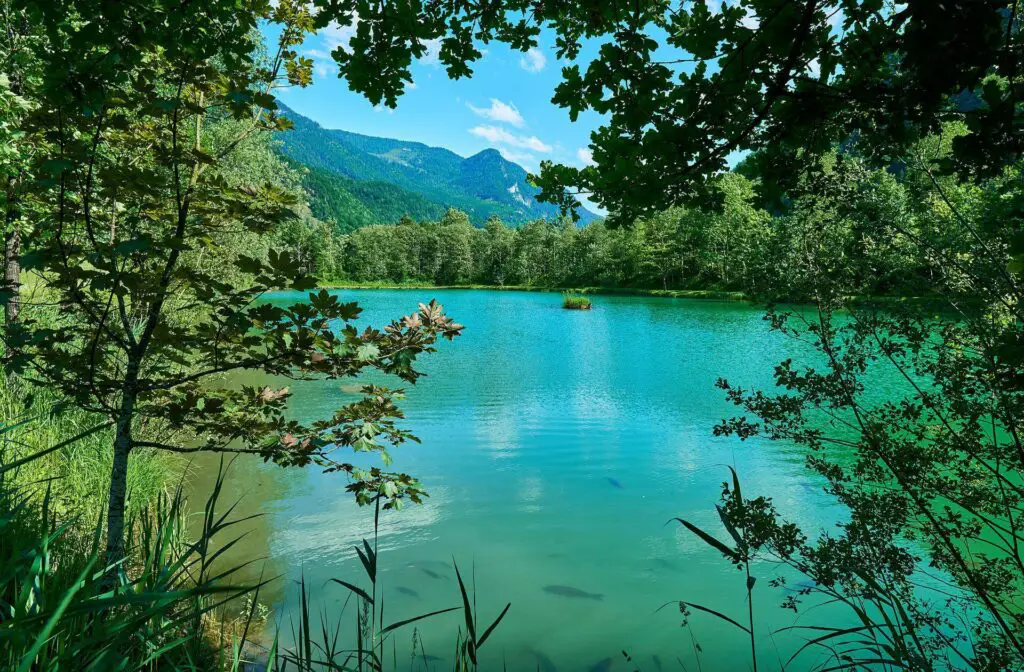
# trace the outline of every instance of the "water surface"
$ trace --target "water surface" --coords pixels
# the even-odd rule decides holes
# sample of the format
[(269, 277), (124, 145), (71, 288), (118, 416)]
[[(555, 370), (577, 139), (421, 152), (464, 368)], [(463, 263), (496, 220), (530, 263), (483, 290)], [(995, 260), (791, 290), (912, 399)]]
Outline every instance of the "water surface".
[[(800, 451), (783, 443), (714, 438), (713, 425), (736, 412), (713, 385), (720, 375), (741, 385), (770, 387), (773, 364), (797, 352), (795, 343), (769, 331), (760, 310), (740, 303), (598, 296), (591, 311), (565, 311), (557, 294), (486, 291), (339, 291), (366, 308), (358, 323), (378, 325), (414, 310), (418, 301), (436, 297), (466, 329), (464, 336), (421, 361), (427, 377), (408, 392), (406, 425), (423, 440), (394, 450), (395, 468), (419, 476), (431, 495), (425, 504), (382, 516), (380, 558), (389, 621), (460, 603), (451, 562), (474, 574), (481, 621), (490, 621), (509, 600), (513, 608), (482, 653), (483, 669), (616, 670), (698, 669), (690, 635), (674, 605), (657, 612), (662, 604), (680, 599), (707, 604), (741, 619), (746, 613), (743, 575), (670, 519), (679, 516), (721, 532), (714, 506), (731, 464), (741, 474), (746, 494), (770, 494), (783, 514), (811, 529), (832, 525), (843, 516), (803, 466)], [(296, 602), (295, 580), (304, 573), (317, 609), (336, 614), (347, 593), (327, 580), (334, 576), (365, 585), (353, 544), (372, 533), (372, 511), (354, 506), (341, 476), (243, 462), (235, 465), (235, 487), (246, 494), (245, 510), (265, 513), (245, 552), (271, 558), (267, 571), (285, 575), (277, 590), (265, 593), (286, 621)], [(702, 669), (746, 669), (749, 654), (744, 636), (704, 615), (691, 618), (692, 632), (702, 646)], [(794, 643), (767, 630), (794, 623), (794, 615), (778, 607), (783, 594), (766, 583), (777, 572), (763, 566), (754, 604), (763, 633), (763, 658), (769, 669), (788, 657)], [(307, 419), (322, 415), (351, 400), (352, 381), (298, 384), (292, 410)], [(419, 632), (433, 669), (449, 669), (459, 614), (420, 623)], [(394, 640), (399, 669), (423, 669), (407, 664), (411, 629)], [(628, 650), (635, 664), (627, 667), (620, 651)], [(295, 301), (299, 294), (276, 296), (275, 301)]]

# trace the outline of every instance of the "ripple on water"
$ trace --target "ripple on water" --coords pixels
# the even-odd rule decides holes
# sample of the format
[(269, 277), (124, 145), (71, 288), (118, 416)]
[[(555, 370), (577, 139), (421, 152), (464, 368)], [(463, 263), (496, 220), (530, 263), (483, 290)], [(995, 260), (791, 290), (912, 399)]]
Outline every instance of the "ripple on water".
[[(722, 606), (743, 605), (743, 587), (734, 570), (671, 519), (678, 515), (718, 531), (715, 506), (729, 463), (741, 473), (746, 492), (772, 494), (780, 508), (811, 527), (833, 522), (839, 513), (802, 467), (800, 455), (784, 444), (756, 442), (742, 445), (712, 437), (712, 426), (733, 411), (713, 384), (719, 375), (744, 385), (770, 386), (773, 364), (792, 354), (792, 345), (769, 333), (759, 311), (743, 304), (596, 296), (594, 310), (584, 314), (558, 309), (558, 294), (459, 291), (341, 292), (366, 308), (361, 324), (380, 324), (435, 295), (466, 328), (465, 335), (422, 361), (427, 376), (408, 390), (406, 423), (424, 442), (396, 447), (394, 468), (419, 476), (430, 494), (426, 504), (383, 515), (379, 542), (382, 579), (393, 618), (459, 603), (450, 567), (453, 556), (475, 579), (483, 621), (511, 600), (514, 605), (484, 656), (491, 670), (508, 661), (511, 669), (579, 670), (620, 669), (622, 648), (653, 670), (653, 659), (692, 662), (692, 648), (680, 635), (678, 613), (654, 611), (667, 600), (684, 599)], [(323, 586), (329, 578), (361, 579), (362, 573), (352, 547), (373, 532), (372, 511), (355, 507), (338, 476), (259, 467), (280, 486), (265, 492), (269, 531), (263, 541), (293, 579), (303, 571), (311, 585)], [(733, 633), (708, 620), (700, 620), (704, 669), (732, 669), (741, 650)], [(326, 413), (358, 388), (335, 383), (296, 385), (293, 409), (309, 418)], [(445, 617), (417, 625), (428, 654), (448, 657), (459, 619)], [(760, 618), (777, 627), (791, 622), (768, 595), (756, 605)], [(602, 596), (601, 601), (542, 590), (552, 584)], [(322, 605), (340, 604), (333, 584), (313, 594)], [(287, 593), (278, 607), (293, 606), (295, 594)], [(358, 383), (385, 381), (370, 375)]]

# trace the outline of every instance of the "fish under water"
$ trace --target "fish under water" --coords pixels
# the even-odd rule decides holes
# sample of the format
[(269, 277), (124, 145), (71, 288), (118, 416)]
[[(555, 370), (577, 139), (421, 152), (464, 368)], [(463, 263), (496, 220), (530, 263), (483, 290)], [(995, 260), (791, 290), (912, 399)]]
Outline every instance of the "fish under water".
[(589, 668), (589, 672), (610, 672), (613, 662), (613, 657), (608, 657), (599, 661)]
[(449, 562), (434, 560), (417, 560), (408, 564), (411, 567), (420, 569), (425, 568), (430, 568), (437, 572), (450, 572), (454, 566)]
[(557, 667), (551, 659), (544, 653), (531, 647), (527, 647), (527, 653), (536, 659), (536, 667), (539, 672), (557, 672)]
[(651, 562), (657, 567), (661, 569), (670, 570), (676, 570), (677, 566), (673, 563), (663, 558), (656, 558)]
[(790, 585), (783, 586), (784, 592), (791, 593), (801, 593), (815, 589), (818, 584), (812, 580), (802, 580)]
[(622, 484), (617, 479), (610, 477), (605, 477), (605, 480), (613, 487), (617, 489), (624, 489)]
[(561, 585), (547, 585), (542, 590), (550, 594), (568, 598), (583, 599), (588, 599), (598, 601), (603, 600), (603, 594), (590, 593), (574, 587)]
[(652, 655), (652, 659), (656, 668), (659, 672), (664, 669), (660, 657), (656, 654)]
[(400, 593), (417, 599), (421, 596), (416, 591), (410, 588), (402, 586), (400, 586), (395, 589)]
[(444, 579), (448, 578), (426, 567), (420, 566), (416, 568), (425, 574), (430, 577), (434, 579)]
[(437, 669), (436, 667), (430, 668), (431, 665), (443, 662), (444, 659), (438, 656), (426, 654), (422, 654), (414, 656), (414, 667), (418, 669)]

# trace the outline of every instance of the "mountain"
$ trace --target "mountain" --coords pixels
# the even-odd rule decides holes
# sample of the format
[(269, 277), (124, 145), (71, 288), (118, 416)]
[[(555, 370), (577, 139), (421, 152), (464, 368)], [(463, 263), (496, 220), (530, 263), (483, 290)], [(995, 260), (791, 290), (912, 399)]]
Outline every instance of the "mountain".
[[(488, 149), (466, 158), (448, 150), (419, 143), (365, 135), (325, 128), (279, 103), (281, 110), (294, 124), (293, 128), (278, 135), (284, 156), (310, 169), (304, 182), (311, 195), (311, 206), (316, 217), (335, 219), (341, 232), (371, 223), (391, 223), (406, 213), (417, 219), (436, 219), (450, 206), (466, 212), (474, 224), (481, 227), (489, 216), (496, 215), (509, 225), (517, 225), (533, 219), (560, 216), (559, 207), (535, 200), (539, 190), (528, 183), (526, 171), (520, 166), (505, 159), (497, 150)], [(581, 223), (593, 221), (598, 216), (580, 207)]]
[(307, 166), (289, 158), (289, 163), (303, 170), (302, 184), (309, 196), (309, 203), (312, 214), (319, 219), (335, 221), (335, 233), (344, 234), (367, 225), (396, 222), (405, 214), (417, 220), (438, 220), (445, 213), (446, 207), (388, 182), (367, 180), (359, 181), (325, 169)]

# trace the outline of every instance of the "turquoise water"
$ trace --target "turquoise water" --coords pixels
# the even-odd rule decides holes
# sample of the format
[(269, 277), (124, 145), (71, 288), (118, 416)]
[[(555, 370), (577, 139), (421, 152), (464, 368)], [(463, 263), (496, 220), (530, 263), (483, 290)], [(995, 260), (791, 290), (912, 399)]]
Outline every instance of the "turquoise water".
[[(746, 611), (743, 575), (670, 519), (678, 515), (725, 536), (714, 509), (729, 464), (737, 468), (747, 495), (768, 494), (791, 520), (811, 530), (833, 526), (843, 514), (803, 467), (801, 453), (784, 443), (713, 438), (713, 425), (736, 411), (713, 386), (720, 375), (739, 385), (770, 387), (773, 364), (799, 352), (795, 343), (769, 331), (759, 309), (736, 303), (598, 296), (592, 311), (565, 311), (557, 294), (481, 291), (339, 291), (366, 308), (360, 323), (377, 325), (414, 310), (418, 301), (436, 297), (465, 329), (465, 335), (421, 361), (428, 376), (408, 392), (406, 425), (423, 440), (394, 450), (395, 468), (418, 476), (432, 495), (425, 504), (382, 516), (379, 559), (389, 621), (461, 603), (451, 564), (453, 556), (467, 575), (474, 568), (481, 627), (511, 601), (511, 611), (481, 653), (482, 669), (557, 670), (698, 669), (697, 655), (675, 605), (656, 611), (666, 602), (682, 599), (711, 606), (743, 621)], [(373, 512), (353, 505), (342, 476), (246, 463), (241, 466), (248, 508), (265, 514), (251, 543), (270, 557), (272, 570), (284, 574), (283, 588), (268, 593), (287, 633), (296, 598), (295, 579), (304, 574), (318, 610), (337, 615), (347, 592), (327, 579), (335, 577), (365, 584), (353, 544), (372, 533)], [(761, 565), (755, 601), (763, 669), (778, 669), (796, 643), (770, 631), (794, 623), (795, 615), (780, 608), (783, 592), (767, 585), (778, 570)], [(746, 635), (699, 613), (691, 618), (692, 633), (701, 646), (699, 664), (702, 669), (747, 669), (750, 660)], [(352, 399), (352, 381), (297, 385), (293, 411), (305, 417), (319, 416)], [(449, 669), (459, 613), (420, 623), (418, 629), (433, 669)], [(411, 628), (393, 641), (399, 669), (410, 669), (408, 654)], [(565, 596), (566, 586), (586, 595)], [(626, 665), (623, 649), (635, 659)]]

